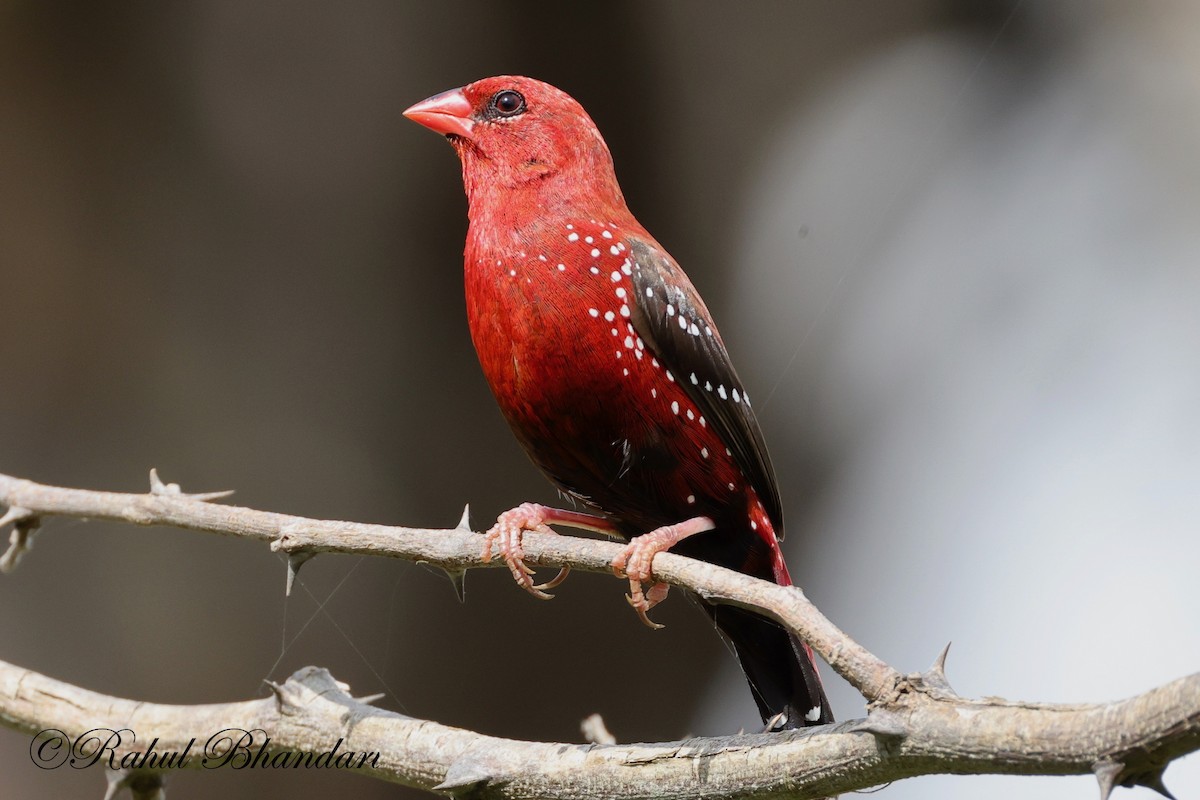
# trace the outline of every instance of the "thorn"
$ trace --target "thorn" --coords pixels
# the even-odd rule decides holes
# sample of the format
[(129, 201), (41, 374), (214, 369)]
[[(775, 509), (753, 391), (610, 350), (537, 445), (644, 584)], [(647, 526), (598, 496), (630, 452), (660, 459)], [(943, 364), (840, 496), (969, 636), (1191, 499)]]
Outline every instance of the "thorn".
[(849, 732), (864, 732), (872, 735), (888, 744), (893, 741), (907, 738), (908, 730), (906, 725), (900, 716), (892, 712), (879, 710), (869, 712), (868, 717), (855, 723), (849, 728)]
[(442, 791), (454, 795), (464, 795), (477, 788), (481, 788), (497, 779), (494, 769), (490, 767), (479, 759), (468, 755), (454, 761), (448, 770), (442, 782), (432, 787), (433, 791)]
[(593, 713), (581, 722), (581, 731), (586, 741), (593, 744), (602, 745), (613, 745), (617, 744), (615, 737), (609, 732), (603, 719), (599, 713)]
[(164, 485), (157, 472), (156, 468), (151, 468), (149, 474), (151, 494), (160, 495), (174, 493), (178, 493), (181, 489), (177, 483), (170, 486)]
[(473, 532), (469, 524), (469, 503), (464, 508), (462, 516), (455, 530), (466, 532)]
[(15, 569), (21, 558), (31, 548), (33, 535), (40, 526), (40, 518), (34, 515), (32, 511), (19, 506), (11, 506), (5, 514), (0, 519), (0, 527), (10, 524), (14, 527), (10, 537), (10, 544), (6, 551), (0, 556), (0, 572), (7, 573)]
[(151, 468), (150, 473), (150, 494), (158, 496), (177, 496), (201, 502), (207, 502), (228, 497), (235, 493), (235, 490), (226, 490), (203, 493), (188, 494), (182, 491), (180, 484), (176, 483), (164, 484), (158, 474), (156, 468)]
[(1100, 789), (1100, 800), (1109, 800), (1112, 790), (1116, 786), (1118, 777), (1124, 768), (1123, 763), (1106, 759), (1096, 762), (1091, 768), (1098, 781)]
[(940, 675), (945, 679), (945, 667), (946, 661), (952, 642), (948, 642), (938, 656), (931, 668), (930, 672)]
[(943, 690), (952, 694), (956, 694), (946, 678), (945, 668), (946, 660), (952, 643), (948, 642), (935, 660), (932, 666), (921, 677), (924, 683), (931, 687)]
[(460, 570), (456, 571), (448, 569), (443, 570), (451, 583), (460, 604), (465, 602), (465, 580), (466, 570)]
[(276, 700), (277, 708), (280, 714), (285, 715), (290, 713), (289, 710), (298, 706), (300, 698), (300, 692), (287, 682), (280, 684), (265, 678), (264, 683), (270, 689)]
[(165, 800), (164, 774), (149, 770), (119, 769), (115, 770), (106, 770), (107, 788), (103, 800), (113, 800), (122, 789), (128, 788), (133, 800)]
[(296, 577), (301, 566), (317, 554), (310, 551), (295, 551), (287, 554), (287, 577), (286, 582), (285, 595), (290, 597)]
[(1150, 788), (1169, 800), (1177, 800), (1166, 787), (1163, 781), (1163, 775), (1165, 771), (1165, 765), (1164, 767), (1136, 776), (1131, 780), (1122, 785), (1135, 785)]

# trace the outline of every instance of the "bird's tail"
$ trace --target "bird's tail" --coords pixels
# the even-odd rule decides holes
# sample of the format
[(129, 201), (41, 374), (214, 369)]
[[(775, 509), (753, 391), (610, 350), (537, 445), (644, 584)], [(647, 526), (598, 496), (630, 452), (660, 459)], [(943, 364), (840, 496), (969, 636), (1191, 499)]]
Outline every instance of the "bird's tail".
[[(834, 722), (832, 711), (823, 689), (810, 646), (773, 621), (738, 607), (701, 603), (718, 628), (732, 644), (766, 726), (771, 730), (792, 729)], [(752, 512), (754, 538), (740, 537), (735, 541), (756, 543), (750, 552), (732, 557), (732, 563), (740, 563), (740, 571), (789, 587), (792, 583), (771, 521), (761, 509)]]
[(721, 632), (732, 643), (764, 722), (771, 730), (791, 729), (833, 722), (833, 716), (814, 663), (811, 648), (773, 621), (733, 606), (701, 602)]

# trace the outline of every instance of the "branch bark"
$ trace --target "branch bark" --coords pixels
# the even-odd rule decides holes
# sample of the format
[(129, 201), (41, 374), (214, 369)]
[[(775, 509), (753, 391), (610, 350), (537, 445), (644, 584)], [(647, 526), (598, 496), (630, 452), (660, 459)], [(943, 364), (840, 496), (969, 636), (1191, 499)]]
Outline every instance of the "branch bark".
[[(0, 724), (31, 734), (55, 728), (72, 740), (93, 728), (136, 730), (138, 739), (114, 747), (115, 764), (157, 737), (156, 752), (180, 750), (194, 737), (201, 749), (209, 734), (223, 729), (258, 730), (271, 737), (273, 751), (322, 752), (342, 738), (342, 751), (380, 754), (363, 772), (390, 781), (447, 793), (495, 797), (628, 798), (687, 796), (712, 798), (820, 797), (927, 773), (1096, 774), (1104, 798), (1117, 785), (1144, 785), (1162, 791), (1162, 773), (1169, 761), (1200, 748), (1200, 674), (1189, 676), (1130, 699), (1103, 705), (1055, 705), (967, 699), (956, 695), (945, 680), (942, 657), (927, 673), (902, 675), (847, 636), (821, 614), (796, 587), (781, 587), (665, 552), (653, 561), (656, 577), (714, 600), (756, 609), (798, 633), (868, 700), (868, 718), (805, 731), (690, 740), (648, 745), (573, 745), (500, 739), (383, 711), (354, 698), (323, 669), (301, 669), (265, 700), (205, 706), (156, 705), (103, 696), (0, 661)], [(317, 520), (211, 503), (224, 494), (188, 495), (152, 476), (151, 493), (129, 494), (51, 487), (0, 474), (0, 502), (9, 507), (0, 524), (13, 524), (11, 544), (0, 565), (12, 569), (42, 517), (69, 516), (168, 526), (260, 540), (289, 555), (293, 567), (321, 551), (381, 555), (434, 564), (453, 574), (482, 566), (480, 538), (463, 523), (455, 529), (435, 530)], [(619, 544), (529, 533), (524, 542), (529, 562), (606, 572)], [(155, 770), (137, 769), (121, 778), (136, 791), (135, 778), (150, 779), (146, 797), (157, 791)], [(203, 768), (202, 752), (196, 749), (191, 768)]]

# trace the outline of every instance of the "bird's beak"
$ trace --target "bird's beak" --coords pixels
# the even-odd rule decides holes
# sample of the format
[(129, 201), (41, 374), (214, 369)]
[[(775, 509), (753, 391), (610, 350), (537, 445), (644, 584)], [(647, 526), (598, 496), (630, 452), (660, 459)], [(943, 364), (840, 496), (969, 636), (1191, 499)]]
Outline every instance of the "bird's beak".
[(404, 116), (436, 132), (447, 135), (459, 136), (471, 139), (474, 122), (471, 118), (473, 108), (460, 88), (441, 93), (415, 104), (403, 112)]

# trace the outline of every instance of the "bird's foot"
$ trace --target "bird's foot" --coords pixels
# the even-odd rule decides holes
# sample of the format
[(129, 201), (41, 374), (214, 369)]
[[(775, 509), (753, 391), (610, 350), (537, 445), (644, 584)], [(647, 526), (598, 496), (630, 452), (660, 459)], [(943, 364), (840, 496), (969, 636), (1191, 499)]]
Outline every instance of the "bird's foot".
[(524, 562), (523, 534), (528, 531), (543, 533), (557, 533), (550, 528), (549, 524), (561, 524), (611, 534), (615, 534), (615, 528), (604, 518), (582, 513), (555, 509), (532, 503), (525, 503), (501, 514), (494, 525), (486, 532), (481, 557), (484, 562), (490, 562), (495, 547), (504, 559), (516, 583), (538, 599), (549, 600), (553, 597), (547, 590), (555, 588), (565, 580), (571, 569), (564, 566), (553, 579), (541, 584), (534, 584), (532, 576), (536, 573)]
[[(680, 541), (696, 534), (711, 530), (716, 526), (709, 517), (696, 517), (677, 524), (665, 526), (637, 537), (612, 561), (612, 570), (617, 577), (624, 577), (629, 580), (630, 592), (626, 598), (644, 624), (653, 629), (665, 627), (648, 619), (647, 612), (667, 597), (669, 588), (667, 584), (654, 580), (652, 566), (654, 556), (669, 549)], [(644, 584), (649, 584), (649, 588), (644, 590)]]

